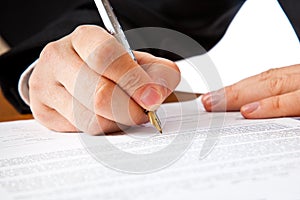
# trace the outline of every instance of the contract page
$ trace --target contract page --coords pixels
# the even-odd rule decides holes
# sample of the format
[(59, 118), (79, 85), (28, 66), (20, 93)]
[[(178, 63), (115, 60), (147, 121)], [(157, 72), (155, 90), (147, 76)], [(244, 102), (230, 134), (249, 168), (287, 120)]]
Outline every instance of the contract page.
[[(300, 199), (300, 121), (290, 118), (263, 120), (244, 120), (239, 113), (208, 113), (202, 110), (199, 99), (191, 102), (169, 104), (162, 106), (158, 113), (162, 120), (164, 133), (160, 135), (148, 124), (130, 129), (123, 132), (105, 136), (88, 136), (83, 133), (58, 133), (50, 131), (40, 125), (35, 121), (25, 121), (5, 123), (0, 123), (0, 193), (1, 199), (51, 199), (55, 200), (66, 199), (204, 199), (268, 199), (276, 200), (289, 199)], [(117, 147), (117, 151), (106, 144)]]

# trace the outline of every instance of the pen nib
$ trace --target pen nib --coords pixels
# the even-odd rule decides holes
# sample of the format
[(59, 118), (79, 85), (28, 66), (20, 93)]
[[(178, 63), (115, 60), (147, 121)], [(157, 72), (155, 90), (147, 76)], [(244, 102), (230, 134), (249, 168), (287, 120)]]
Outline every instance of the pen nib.
[(157, 112), (152, 111), (148, 111), (147, 113), (151, 124), (162, 134), (161, 122), (160, 121), (156, 113)]

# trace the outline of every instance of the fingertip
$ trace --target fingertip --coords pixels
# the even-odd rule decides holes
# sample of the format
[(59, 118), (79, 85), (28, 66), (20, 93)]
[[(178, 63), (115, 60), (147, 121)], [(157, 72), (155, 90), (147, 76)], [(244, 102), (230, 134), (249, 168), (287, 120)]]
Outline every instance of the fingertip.
[(211, 97), (210, 93), (206, 93), (208, 94), (204, 94), (201, 99), (202, 105), (203, 103), (204, 108), (207, 112), (211, 112), (211, 100), (210, 102)]
[(226, 111), (226, 100), (223, 93), (225, 93), (221, 90), (214, 92), (210, 92), (204, 95), (203, 94), (202, 102), (206, 110), (210, 112), (215, 112)]
[(260, 118), (258, 117), (261, 110), (260, 102), (252, 102), (254, 103), (247, 104), (241, 107), (240, 111), (244, 118), (249, 119)]

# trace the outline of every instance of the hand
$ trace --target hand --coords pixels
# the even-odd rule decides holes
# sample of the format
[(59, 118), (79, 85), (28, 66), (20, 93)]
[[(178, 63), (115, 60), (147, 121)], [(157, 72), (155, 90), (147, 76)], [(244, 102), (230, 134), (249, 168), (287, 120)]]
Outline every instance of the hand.
[(180, 78), (180, 73), (175, 63), (168, 60), (156, 57), (146, 53), (138, 52), (134, 52), (139, 64), (133, 60), (117, 40), (103, 29), (96, 26), (80, 26), (71, 34), (57, 41), (48, 44), (43, 50), (31, 76), (29, 82), (29, 87), (30, 105), (34, 117), (41, 123), (50, 129), (62, 132), (72, 132), (80, 130), (94, 135), (97, 134), (118, 131), (126, 127), (147, 122), (148, 118), (143, 109), (154, 111), (175, 88), (179, 82)]
[(300, 64), (292, 66), (269, 70), (260, 74), (243, 80), (237, 83), (220, 90), (216, 92), (205, 94), (202, 99), (203, 105), (207, 111), (233, 111), (240, 110), (242, 114), (245, 118), (254, 119), (264, 118), (285, 117), (300, 116), (300, 108), (299, 104), (300, 96)]

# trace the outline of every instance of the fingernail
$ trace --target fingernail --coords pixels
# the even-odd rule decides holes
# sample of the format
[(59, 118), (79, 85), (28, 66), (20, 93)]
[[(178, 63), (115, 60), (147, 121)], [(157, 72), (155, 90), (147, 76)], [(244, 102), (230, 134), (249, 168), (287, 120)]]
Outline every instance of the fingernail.
[(212, 92), (205, 94), (202, 99), (204, 103), (204, 104), (213, 106), (214, 105), (218, 104), (224, 97), (224, 95), (220, 94), (217, 92)]
[(156, 89), (152, 87), (150, 87), (146, 89), (141, 96), (141, 101), (144, 105), (149, 111), (153, 111), (157, 109), (162, 102), (162, 94)]
[(243, 113), (248, 113), (248, 114), (253, 112), (257, 110), (258, 109), (260, 105), (259, 102), (253, 102), (255, 103), (248, 104), (242, 107), (241, 110)]
[(211, 94), (209, 93), (205, 94), (204, 94), (202, 98), (202, 100), (204, 103), (209, 102), (207, 101), (211, 98)]

